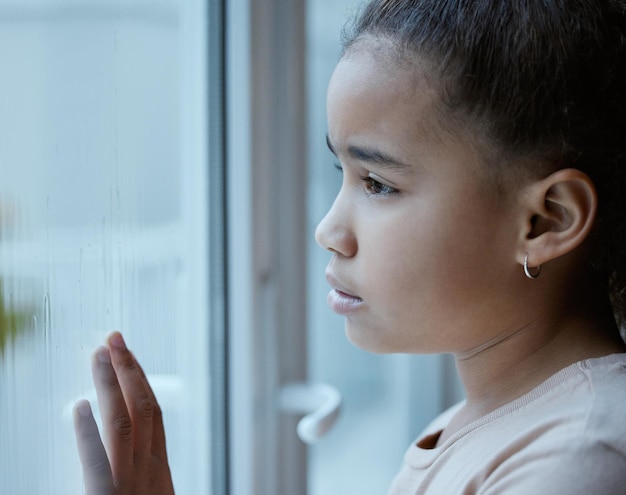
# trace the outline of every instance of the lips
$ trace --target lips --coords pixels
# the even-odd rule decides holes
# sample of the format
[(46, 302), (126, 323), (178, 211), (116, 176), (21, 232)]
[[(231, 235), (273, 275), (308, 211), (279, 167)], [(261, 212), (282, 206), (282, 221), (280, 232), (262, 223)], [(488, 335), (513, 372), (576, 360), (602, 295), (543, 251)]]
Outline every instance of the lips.
[(352, 314), (358, 311), (363, 304), (363, 300), (359, 297), (353, 294), (331, 273), (327, 272), (326, 277), (328, 282), (332, 288), (327, 297), (327, 301), (332, 310), (336, 313), (345, 316)]

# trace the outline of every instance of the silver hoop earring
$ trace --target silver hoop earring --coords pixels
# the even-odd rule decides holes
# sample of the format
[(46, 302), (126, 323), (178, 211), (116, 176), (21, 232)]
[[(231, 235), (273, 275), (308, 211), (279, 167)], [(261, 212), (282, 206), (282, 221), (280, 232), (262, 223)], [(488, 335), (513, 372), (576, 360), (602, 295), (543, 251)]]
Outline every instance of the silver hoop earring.
[(523, 266), (525, 276), (530, 279), (535, 279), (540, 275), (541, 271), (541, 265), (536, 266), (536, 271), (534, 274), (530, 272), (528, 264), (528, 254), (526, 254)]

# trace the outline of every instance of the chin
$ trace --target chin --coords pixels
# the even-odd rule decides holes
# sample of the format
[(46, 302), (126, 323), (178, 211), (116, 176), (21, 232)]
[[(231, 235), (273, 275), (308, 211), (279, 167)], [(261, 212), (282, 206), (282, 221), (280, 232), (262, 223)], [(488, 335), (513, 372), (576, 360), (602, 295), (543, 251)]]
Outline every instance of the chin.
[(360, 349), (371, 353), (380, 354), (387, 354), (403, 352), (393, 348), (385, 338), (385, 333), (383, 329), (363, 328), (346, 318), (345, 329), (345, 333), (348, 340), (351, 344)]
[(402, 332), (398, 333), (390, 334), (388, 330), (392, 325), (378, 327), (372, 326), (363, 326), (358, 324), (352, 320), (347, 318), (345, 324), (345, 333), (348, 340), (351, 344), (360, 349), (371, 353), (380, 354), (438, 354), (452, 352), (448, 349), (444, 348), (439, 338), (432, 336), (429, 338), (417, 338), (419, 334), (419, 328), (415, 328), (407, 329), (404, 335), (410, 335), (411, 338), (400, 338)]

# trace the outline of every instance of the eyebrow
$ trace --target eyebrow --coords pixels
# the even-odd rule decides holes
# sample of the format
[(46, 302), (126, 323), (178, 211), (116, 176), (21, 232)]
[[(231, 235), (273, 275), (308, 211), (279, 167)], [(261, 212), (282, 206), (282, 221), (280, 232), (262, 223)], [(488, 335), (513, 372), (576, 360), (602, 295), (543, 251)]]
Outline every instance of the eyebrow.
[[(385, 167), (399, 169), (405, 169), (410, 168), (410, 166), (378, 150), (352, 145), (347, 148), (348, 155), (355, 160), (378, 165)], [(326, 135), (326, 142), (329, 149), (336, 157), (337, 153), (333, 146), (328, 135)]]

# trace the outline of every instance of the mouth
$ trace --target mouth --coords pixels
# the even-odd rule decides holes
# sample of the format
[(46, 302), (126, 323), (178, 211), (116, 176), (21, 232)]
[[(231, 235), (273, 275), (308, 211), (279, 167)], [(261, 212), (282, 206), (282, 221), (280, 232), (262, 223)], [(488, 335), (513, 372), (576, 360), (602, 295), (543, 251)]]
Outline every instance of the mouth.
[(326, 279), (332, 288), (327, 297), (327, 301), (331, 309), (337, 314), (345, 316), (352, 314), (359, 310), (363, 304), (363, 300), (359, 297), (351, 293), (342, 286), (331, 274), (327, 273)]

